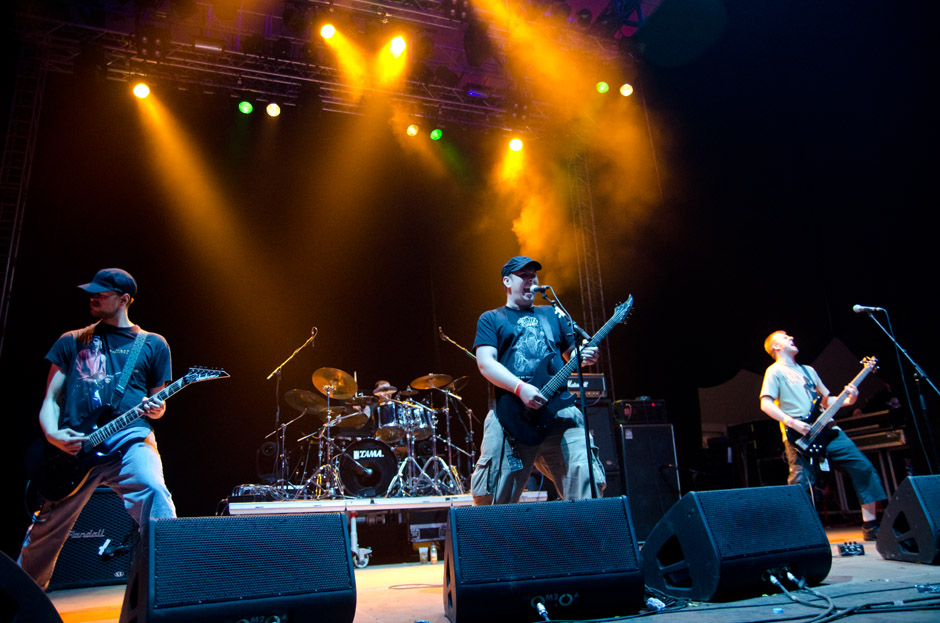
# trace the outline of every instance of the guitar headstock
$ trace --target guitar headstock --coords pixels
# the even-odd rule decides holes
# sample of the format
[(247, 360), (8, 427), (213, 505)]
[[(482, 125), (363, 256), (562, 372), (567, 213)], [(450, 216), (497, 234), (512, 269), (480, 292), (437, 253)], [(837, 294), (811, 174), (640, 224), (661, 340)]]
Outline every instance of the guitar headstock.
[(187, 384), (197, 382), (229, 377), (231, 375), (219, 368), (211, 368), (194, 366), (189, 368), (189, 370), (184, 378)]
[(874, 357), (865, 357), (860, 363), (867, 369), (869, 369), (869, 371), (873, 371), (877, 369), (878, 360)]
[(624, 323), (632, 311), (633, 305), (633, 295), (629, 295), (627, 300), (617, 305), (614, 314), (615, 322), (620, 323)]

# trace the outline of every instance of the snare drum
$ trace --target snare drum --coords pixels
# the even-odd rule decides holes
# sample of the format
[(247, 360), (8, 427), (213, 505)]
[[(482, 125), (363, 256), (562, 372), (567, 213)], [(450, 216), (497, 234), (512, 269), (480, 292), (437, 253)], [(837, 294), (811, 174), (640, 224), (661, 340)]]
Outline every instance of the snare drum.
[(398, 464), (395, 454), (389, 446), (381, 441), (370, 439), (361, 439), (346, 447), (340, 457), (339, 464), (340, 478), (347, 492), (358, 497), (373, 497), (385, 495), (392, 480), (397, 472)]
[(400, 421), (398, 412), (400, 405), (390, 401), (373, 408), (376, 414), (376, 438), (385, 442), (393, 442), (402, 438), (405, 432), (404, 427), (404, 423)]

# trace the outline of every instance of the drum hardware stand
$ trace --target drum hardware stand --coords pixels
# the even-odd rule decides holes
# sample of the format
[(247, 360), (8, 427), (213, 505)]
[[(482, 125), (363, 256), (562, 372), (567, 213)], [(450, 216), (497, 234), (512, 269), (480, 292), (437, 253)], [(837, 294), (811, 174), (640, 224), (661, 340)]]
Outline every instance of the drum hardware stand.
[(313, 327), (309, 338), (267, 376), (265, 380), (269, 380), (276, 375), (276, 386), (275, 391), (276, 397), (275, 430), (278, 434), (278, 457), (275, 470), (275, 487), (282, 486), (282, 497), (286, 498), (289, 490), (288, 473), (289, 468), (287, 461), (285, 427), (297, 419), (292, 420), (286, 424), (282, 425), (280, 415), (280, 396), (279, 387), (281, 379), (281, 370), (290, 360), (308, 344), (312, 345), (318, 332), (317, 327)]
[[(330, 385), (323, 387), (323, 393), (327, 396), (326, 422), (323, 426), (325, 432), (325, 443), (319, 443), (319, 466), (305, 485), (305, 489), (309, 487), (314, 487), (313, 499), (335, 498), (346, 497), (343, 485), (337, 468), (335, 464), (339, 455), (333, 455), (334, 446), (331, 436), (331, 430), (333, 419), (330, 404), (331, 397), (335, 388)], [(324, 433), (320, 432), (322, 442), (324, 438)]]
[[(431, 486), (434, 492), (439, 495), (451, 495), (464, 493), (462, 484), (452, 464), (443, 460), (437, 453), (437, 445), (436, 422), (434, 418), (433, 397), (431, 397), (431, 420), (433, 424), (431, 428), (431, 440), (432, 456), (428, 458), (422, 470), (422, 474), (431, 482)], [(447, 406), (447, 401), (445, 397), (445, 405), (442, 410), (447, 423), (448, 441), (450, 438), (450, 431), (449, 410)], [(440, 469), (432, 476), (429, 472), (435, 465)], [(448, 444), (448, 457), (452, 462), (452, 452)]]
[(410, 426), (406, 433), (407, 443), (407, 455), (400, 465), (396, 474), (388, 488), (388, 497), (409, 497), (422, 494), (419, 487), (423, 484), (434, 489), (435, 483), (424, 471), (414, 457), (414, 427)]

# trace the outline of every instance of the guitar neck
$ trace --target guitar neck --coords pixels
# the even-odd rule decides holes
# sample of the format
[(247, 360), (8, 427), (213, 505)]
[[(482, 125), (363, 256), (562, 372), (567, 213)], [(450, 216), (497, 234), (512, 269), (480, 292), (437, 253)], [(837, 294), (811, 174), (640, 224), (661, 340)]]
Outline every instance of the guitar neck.
[[(560, 390), (562, 386), (567, 387), (567, 379), (571, 373), (575, 370), (578, 364), (577, 358), (572, 357), (540, 390), (543, 395), (547, 397), (552, 396)], [(597, 332), (583, 348), (589, 348), (597, 346), (610, 332), (618, 323), (616, 315), (610, 318)]]
[[(811, 430), (806, 436), (812, 439), (833, 419), (835, 415), (843, 405), (849, 394), (844, 389), (839, 395), (827, 408), (811, 426)], [(852, 381), (851, 384), (857, 388), (872, 370), (874, 366), (865, 366)]]
[[(125, 428), (144, 415), (143, 409), (137, 405), (91, 433), (83, 444), (83, 450), (87, 451), (97, 446), (114, 434)], [(150, 398), (163, 401), (183, 388), (188, 382), (186, 377), (182, 377), (161, 390)]]

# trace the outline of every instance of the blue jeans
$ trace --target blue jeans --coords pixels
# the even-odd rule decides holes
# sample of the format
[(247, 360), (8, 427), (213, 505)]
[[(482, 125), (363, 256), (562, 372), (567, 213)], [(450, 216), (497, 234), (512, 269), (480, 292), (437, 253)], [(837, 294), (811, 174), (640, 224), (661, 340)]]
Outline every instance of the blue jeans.
[[(152, 431), (148, 436), (129, 446), (125, 451), (121, 460), (94, 468), (83, 486), (72, 495), (58, 502), (44, 502), (28, 530), (17, 562), (42, 588), (46, 588), (52, 576), (57, 558), (82, 510), (96, 488), (103, 485), (111, 488), (119, 494), (129, 515), (139, 524), (142, 510), (148, 501), (152, 501), (150, 516), (155, 518), (176, 517), (176, 510), (170, 494), (165, 484), (161, 460)], [(140, 430), (125, 429), (107, 440), (110, 447), (117, 447), (140, 435)]]
[[(486, 417), (480, 455), (471, 478), (471, 491), (475, 505), (518, 502), (524, 490), (533, 466), (550, 479), (563, 499), (570, 500), (591, 498), (590, 475), (587, 470), (588, 462), (585, 448), (584, 417), (577, 407), (571, 406), (559, 411), (552, 424), (549, 436), (537, 446), (530, 446), (519, 443), (510, 446), (494, 411), (490, 411)], [(606, 485), (605, 473), (592, 440), (592, 464), (599, 495)]]

